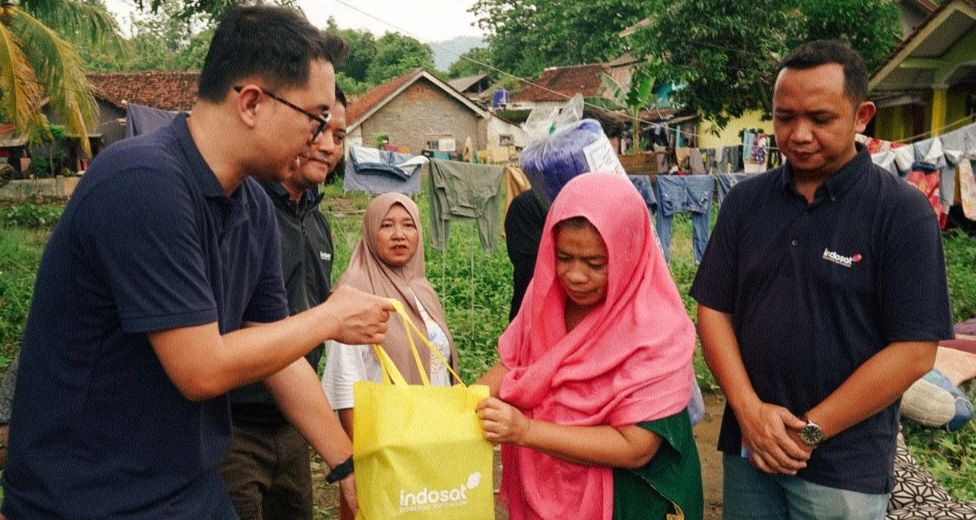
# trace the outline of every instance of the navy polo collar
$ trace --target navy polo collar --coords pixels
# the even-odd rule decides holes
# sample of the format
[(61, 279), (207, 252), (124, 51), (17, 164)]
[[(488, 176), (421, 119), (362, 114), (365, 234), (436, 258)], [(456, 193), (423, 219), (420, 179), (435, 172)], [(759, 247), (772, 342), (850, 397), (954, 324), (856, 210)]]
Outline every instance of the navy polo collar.
[[(871, 157), (866, 148), (861, 143), (855, 143), (857, 154), (837, 171), (830, 175), (818, 189), (818, 199), (820, 193), (824, 193), (834, 199), (841, 196), (851, 188), (860, 178), (858, 173), (870, 167), (872, 163)], [(787, 192), (794, 193), (792, 168), (788, 160), (781, 171), (781, 185)]]
[(227, 208), (225, 215), (225, 229), (232, 229), (249, 219), (249, 210), (248, 197), (244, 195), (246, 179), (228, 196), (219, 182), (216, 175), (203, 158), (190, 133), (187, 121), (189, 115), (181, 112), (174, 121), (175, 133), (189, 167), (190, 177), (197, 185), (204, 197), (208, 199), (216, 199)]
[(204, 196), (208, 198), (227, 197), (215, 174), (203, 158), (192, 138), (187, 121), (189, 114), (181, 113), (176, 118), (174, 122), (176, 134), (191, 172), (201, 172), (191, 177), (197, 184)]

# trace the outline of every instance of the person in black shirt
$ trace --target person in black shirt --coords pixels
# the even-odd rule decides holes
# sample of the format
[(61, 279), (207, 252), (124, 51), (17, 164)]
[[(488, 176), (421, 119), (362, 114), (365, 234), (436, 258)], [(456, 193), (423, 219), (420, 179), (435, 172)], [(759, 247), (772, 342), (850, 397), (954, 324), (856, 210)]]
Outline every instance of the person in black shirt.
[(819, 40), (799, 47), (779, 65), (773, 99), (775, 136), (788, 164), (737, 184), (725, 200), (690, 294), (698, 301), (699, 330), (706, 360), (728, 399), (718, 446), (724, 454), (724, 518), (883, 519), (893, 482), (892, 469), (896, 443), (898, 398), (912, 383), (932, 368), (938, 340), (953, 337), (941, 239), (935, 214), (920, 191), (873, 164), (865, 149), (855, 147), (854, 133), (863, 131), (876, 109), (867, 99), (867, 72), (861, 59), (846, 43)]

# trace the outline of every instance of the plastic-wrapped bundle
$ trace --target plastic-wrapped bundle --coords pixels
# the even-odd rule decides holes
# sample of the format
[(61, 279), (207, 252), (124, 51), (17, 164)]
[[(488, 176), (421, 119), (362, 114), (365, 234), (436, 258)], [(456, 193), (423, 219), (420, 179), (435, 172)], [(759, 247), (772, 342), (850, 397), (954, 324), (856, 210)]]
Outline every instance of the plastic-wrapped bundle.
[(598, 122), (591, 119), (584, 119), (557, 129), (554, 133), (528, 145), (522, 152), (520, 158), (521, 167), (536, 192), (542, 196), (547, 204), (551, 202), (566, 183), (577, 175), (588, 172), (611, 172), (626, 175), (610, 143)]

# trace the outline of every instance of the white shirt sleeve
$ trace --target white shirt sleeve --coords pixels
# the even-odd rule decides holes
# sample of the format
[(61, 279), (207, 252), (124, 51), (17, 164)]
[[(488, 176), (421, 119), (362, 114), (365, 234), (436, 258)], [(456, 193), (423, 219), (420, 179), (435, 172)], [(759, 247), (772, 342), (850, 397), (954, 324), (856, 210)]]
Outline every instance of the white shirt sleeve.
[(354, 403), (353, 394), (353, 384), (358, 381), (363, 380), (382, 382), (382, 371), (371, 350), (370, 345), (349, 345), (335, 341), (328, 341), (325, 346), (326, 362), (322, 377), (322, 386), (334, 410), (353, 408)]

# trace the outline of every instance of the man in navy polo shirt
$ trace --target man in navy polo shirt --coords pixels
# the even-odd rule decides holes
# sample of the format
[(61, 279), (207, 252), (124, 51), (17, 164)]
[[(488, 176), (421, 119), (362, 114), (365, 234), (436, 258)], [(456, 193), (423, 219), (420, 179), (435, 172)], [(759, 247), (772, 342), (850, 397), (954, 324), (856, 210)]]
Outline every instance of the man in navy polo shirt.
[[(346, 468), (352, 450), (304, 354), (329, 338), (356, 345), (382, 339), (390, 306), (378, 298), (341, 288), (326, 302), (290, 318), (283, 284), (279, 239), (273, 206), (255, 179), (285, 180), (326, 125), (328, 108), (334, 101), (334, 63), (344, 51), (344, 43), (317, 30), (297, 11), (273, 6), (231, 9), (218, 26), (200, 76), (199, 99), (190, 117), (184, 114), (160, 131), (120, 142), (98, 156), (74, 194), (51, 237), (41, 263), (22, 346), (4, 486), (3, 514), (12, 520), (47, 518), (98, 519), (227, 519), (236, 517), (217, 467), (231, 441), (228, 390), (263, 380), (287, 417), (331, 467)], [(341, 492), (355, 500), (354, 478), (342, 471)]]
[(937, 341), (953, 335), (940, 233), (935, 214), (920, 191), (874, 165), (865, 149), (855, 147), (854, 133), (863, 131), (876, 109), (867, 99), (867, 73), (861, 58), (846, 43), (819, 40), (799, 47), (779, 65), (773, 98), (775, 135), (788, 164), (737, 184), (726, 197), (690, 294), (697, 300), (700, 333), (706, 360), (728, 399), (718, 446), (724, 453), (724, 519), (883, 519), (893, 483), (892, 469), (897, 429), (897, 400), (906, 389), (933, 366)]

